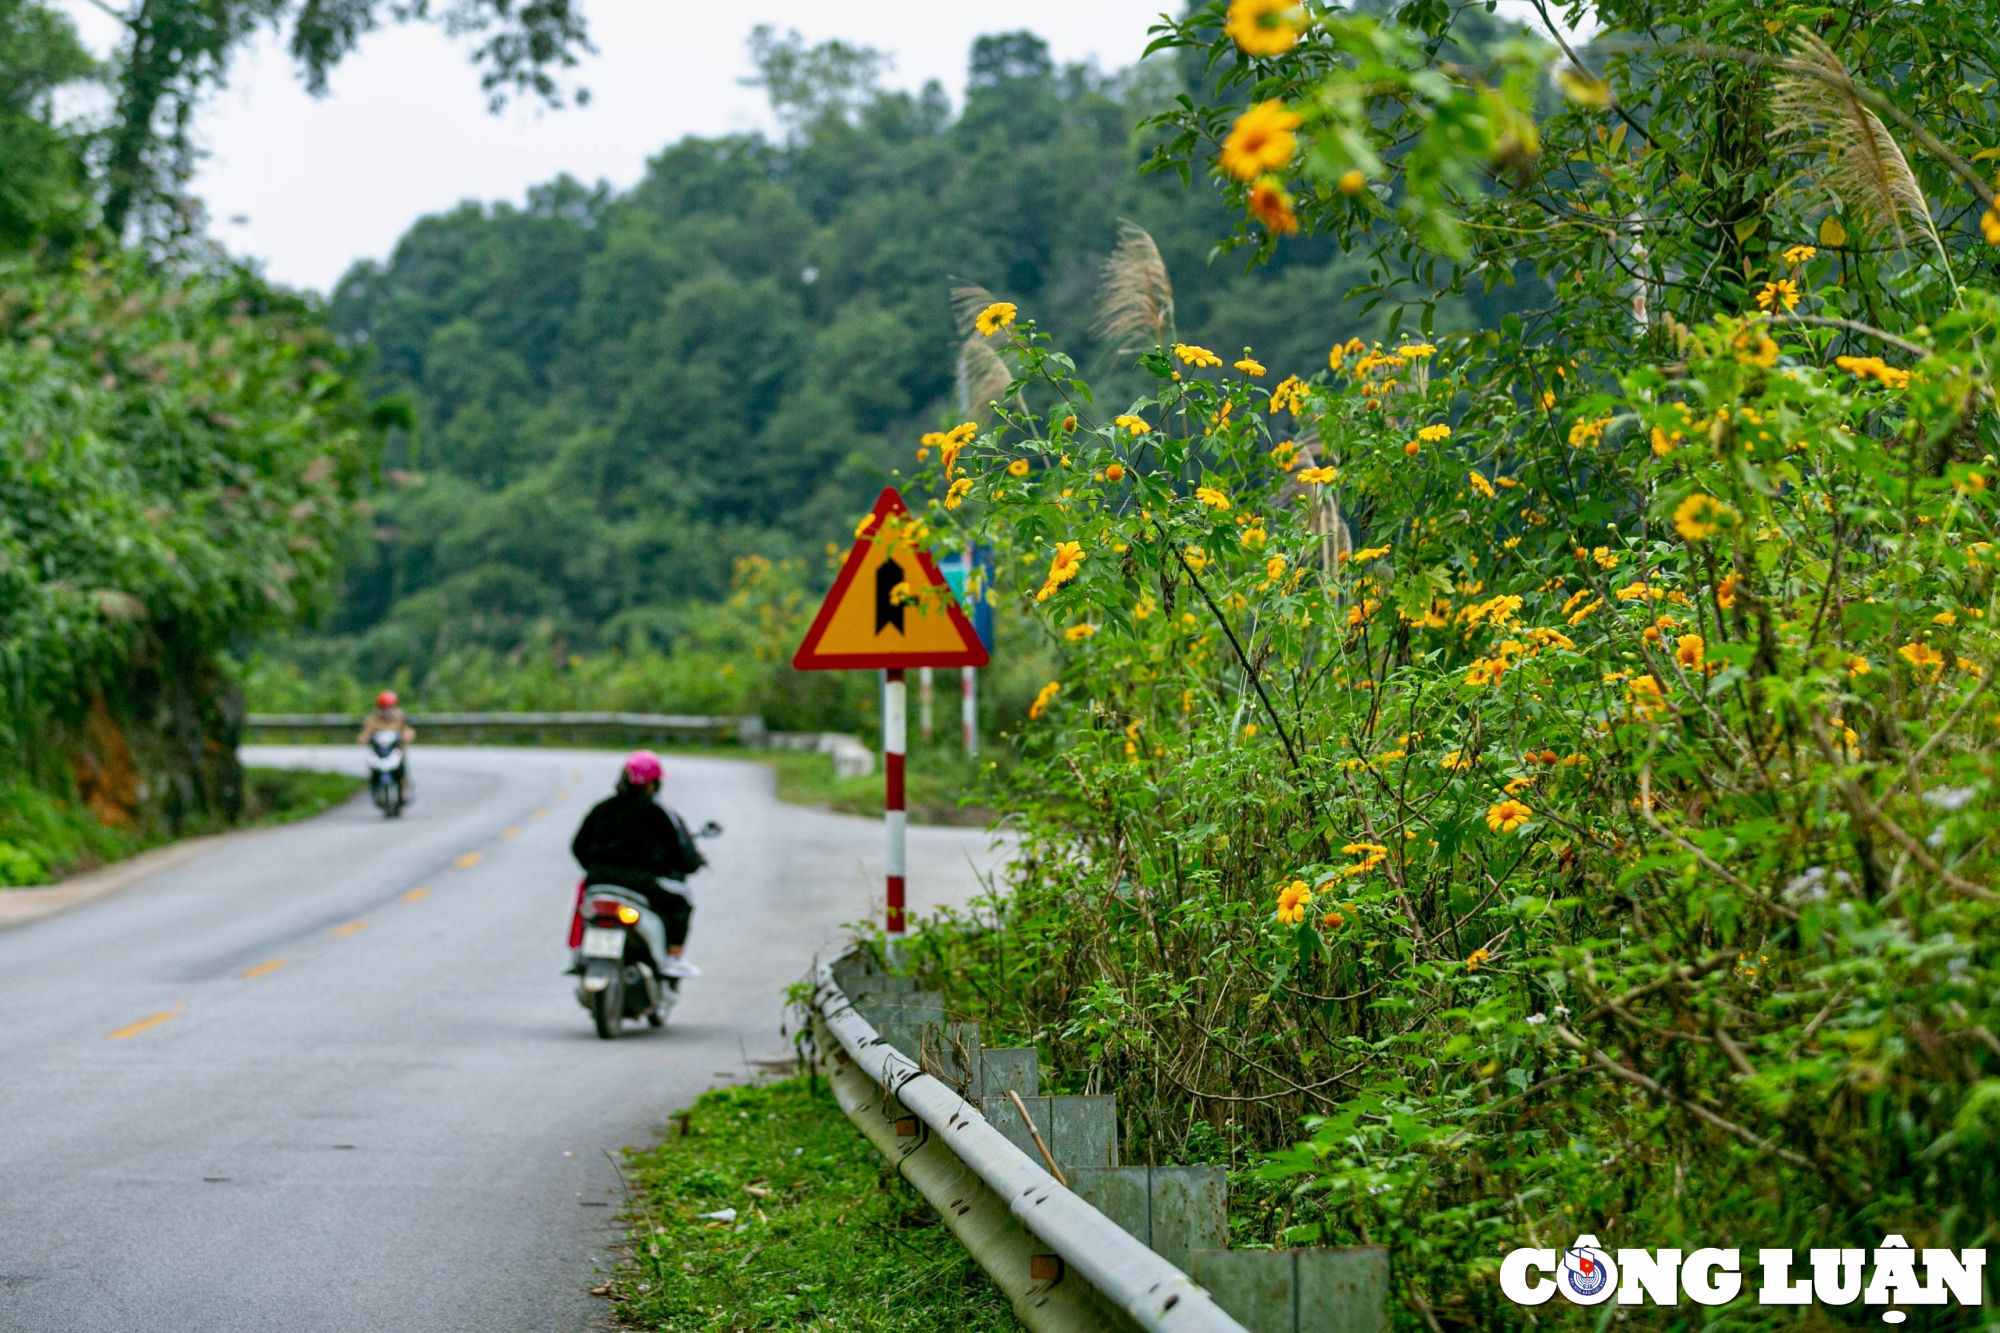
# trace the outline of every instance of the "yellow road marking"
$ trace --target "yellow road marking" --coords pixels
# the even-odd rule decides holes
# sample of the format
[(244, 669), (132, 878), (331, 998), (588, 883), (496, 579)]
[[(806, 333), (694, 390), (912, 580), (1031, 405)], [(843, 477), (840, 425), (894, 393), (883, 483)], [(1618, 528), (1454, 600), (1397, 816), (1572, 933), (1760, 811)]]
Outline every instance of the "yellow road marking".
[(177, 1006), (173, 1009), (157, 1012), (133, 1023), (105, 1034), (106, 1039), (121, 1040), (127, 1039), (164, 1024), (178, 1017), (182, 1006)]
[(510, 839), (518, 836), (523, 831), (518, 827), (511, 827), (503, 830), (501, 836), (504, 838)]
[(470, 852), (458, 858), (456, 864), (461, 868), (471, 868), (480, 862), (483, 858), (483, 854), (478, 852)]
[(547, 817), (549, 813), (548, 809), (545, 807), (536, 809), (533, 813), (534, 818), (539, 819)]
[(287, 960), (281, 959), (271, 959), (257, 965), (243, 973), (244, 979), (257, 979), (275, 972), (287, 966)]
[(431, 889), (427, 886), (418, 886), (408, 891), (400, 897), (403, 903), (415, 903), (430, 895)]
[(355, 920), (334, 928), (331, 933), (337, 936), (350, 936), (366, 928), (369, 923), (365, 920)]

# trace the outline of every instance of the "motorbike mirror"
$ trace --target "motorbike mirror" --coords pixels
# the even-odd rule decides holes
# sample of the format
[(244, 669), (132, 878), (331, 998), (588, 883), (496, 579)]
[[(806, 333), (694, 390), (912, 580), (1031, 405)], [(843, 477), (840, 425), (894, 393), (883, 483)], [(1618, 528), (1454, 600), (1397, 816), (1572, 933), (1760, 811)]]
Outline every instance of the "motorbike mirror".
[(703, 825), (699, 832), (700, 836), (707, 837), (714, 837), (720, 835), (723, 831), (723, 827), (713, 819)]

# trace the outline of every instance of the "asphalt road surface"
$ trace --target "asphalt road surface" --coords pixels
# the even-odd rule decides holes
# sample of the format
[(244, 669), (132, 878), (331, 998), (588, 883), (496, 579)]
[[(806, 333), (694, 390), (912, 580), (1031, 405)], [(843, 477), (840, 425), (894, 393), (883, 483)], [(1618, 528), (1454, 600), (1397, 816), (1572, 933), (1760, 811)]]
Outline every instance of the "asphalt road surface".
[[(665, 1117), (709, 1085), (750, 1078), (755, 1060), (785, 1055), (783, 988), (881, 898), (881, 825), (779, 804), (769, 770), (753, 763), (671, 758), (663, 798), (696, 825), (712, 817), (726, 826), (697, 879), (690, 955), (706, 968), (662, 1030), (628, 1025), (617, 1042), (600, 1042), (562, 973), (576, 872), (566, 846), (584, 811), (611, 787), (619, 757), (609, 752), (418, 747), (416, 803), (388, 824), (362, 798), (305, 823), (248, 835), (114, 898), (0, 935), (0, 1329), (71, 1333), (578, 1330), (607, 1327), (605, 1306), (588, 1295), (618, 1238), (616, 1150), (654, 1140)], [(909, 842), (912, 905), (966, 901), (993, 858), (983, 832), (914, 827)], [(263, 747), (245, 755), (254, 763), (362, 769), (354, 747)]]

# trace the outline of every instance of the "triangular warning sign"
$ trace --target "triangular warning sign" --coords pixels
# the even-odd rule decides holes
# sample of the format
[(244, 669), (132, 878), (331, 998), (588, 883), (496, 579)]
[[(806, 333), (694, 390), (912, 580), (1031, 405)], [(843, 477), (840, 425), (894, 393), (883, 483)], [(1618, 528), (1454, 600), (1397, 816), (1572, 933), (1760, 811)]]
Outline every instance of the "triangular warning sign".
[(988, 664), (987, 652), (928, 551), (910, 540), (914, 520), (895, 487), (884, 488), (792, 661), (798, 670), (981, 666)]

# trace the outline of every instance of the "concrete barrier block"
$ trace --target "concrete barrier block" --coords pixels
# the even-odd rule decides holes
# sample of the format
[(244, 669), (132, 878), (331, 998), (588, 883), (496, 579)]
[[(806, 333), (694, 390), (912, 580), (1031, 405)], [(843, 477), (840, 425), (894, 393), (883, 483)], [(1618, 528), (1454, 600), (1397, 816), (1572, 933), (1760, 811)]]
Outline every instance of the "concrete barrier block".
[(1297, 1333), (1295, 1255), (1290, 1251), (1249, 1251), (1201, 1250), (1190, 1253), (1184, 1271), (1211, 1294), (1218, 1305), (1252, 1333)]
[(1388, 1328), (1387, 1305), (1389, 1285), (1389, 1263), (1386, 1248), (1379, 1246), (1355, 1247), (1298, 1251), (1298, 1333), (1384, 1333)]
[(1218, 1166), (1167, 1166), (1149, 1168), (1150, 1247), (1171, 1263), (1186, 1270), (1189, 1255), (1197, 1250), (1223, 1250), (1227, 1242), (1227, 1190), (1225, 1169)]
[(1050, 1098), (1049, 1123), (1042, 1128), (1051, 1151), (1066, 1171), (1073, 1167), (1115, 1167), (1119, 1165), (1119, 1126), (1115, 1096), (1057, 1096)]
[(1066, 1170), (1071, 1190), (1144, 1245), (1151, 1245), (1151, 1210), (1149, 1169), (1142, 1167), (1107, 1168), (1080, 1167)]
[(1034, 1047), (1021, 1048), (987, 1048), (980, 1051), (981, 1073), (977, 1099), (984, 1106), (995, 1100), (1008, 1101), (1007, 1094), (1010, 1090), (1026, 1097), (1036, 1097), (1039, 1086), (1038, 1053)]

